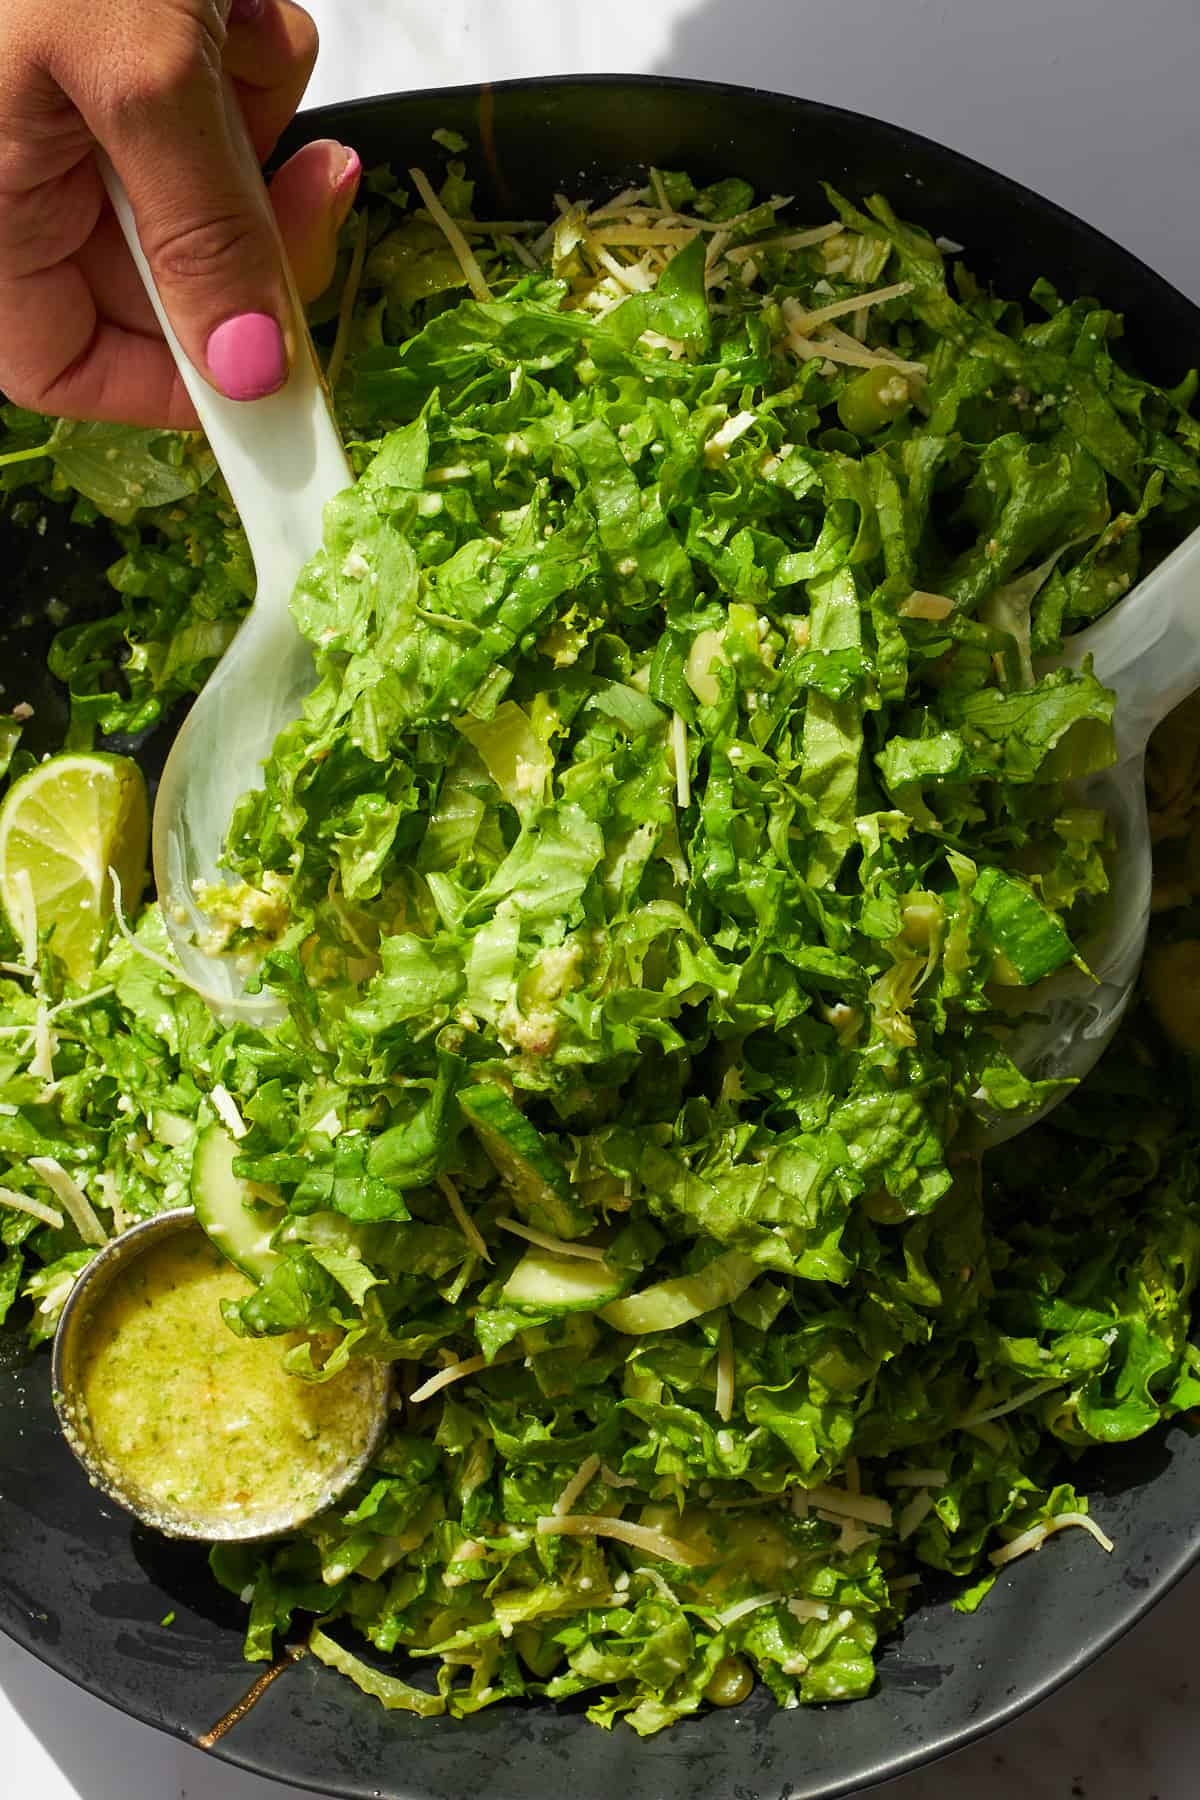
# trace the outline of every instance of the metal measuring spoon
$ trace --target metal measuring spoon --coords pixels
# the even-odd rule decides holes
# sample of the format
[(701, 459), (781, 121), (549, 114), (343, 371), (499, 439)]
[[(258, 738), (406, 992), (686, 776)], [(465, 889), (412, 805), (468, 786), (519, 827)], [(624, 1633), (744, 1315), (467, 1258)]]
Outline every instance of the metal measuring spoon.
[[(1090, 1071), (1111, 1040), (1130, 999), (1141, 966), (1149, 923), (1152, 880), (1152, 847), (1145, 791), (1145, 756), (1153, 730), (1200, 685), (1200, 533), (1195, 531), (1114, 609), (1070, 641), (1055, 666), (1080, 669), (1089, 656), (1097, 679), (1117, 692), (1115, 765), (1080, 784), (1076, 796), (1081, 804), (1103, 810), (1114, 830), (1117, 848), (1110, 867), (1111, 899), (1105, 926), (1080, 950), (1095, 980), (1076, 968), (1062, 971), (1031, 991), (1030, 1002), (1040, 1016), (1016, 1025), (1004, 1047), (1029, 1079), (1080, 1079)], [(981, 1136), (985, 1148), (1001, 1143), (1038, 1121), (1054, 1101), (1031, 1114), (987, 1118)]]
[[(246, 967), (232, 956), (207, 954), (198, 947), (213, 925), (196, 903), (196, 888), (223, 882), (220, 860), (235, 804), (255, 783), (280, 731), (297, 717), (316, 680), (311, 654), (292, 619), (288, 605), (302, 569), (321, 546), (324, 505), (351, 484), (352, 476), (298, 294), (289, 273), (295, 353), (289, 381), (279, 393), (248, 403), (224, 398), (196, 371), (174, 333), (140, 244), (130, 202), (112, 166), (101, 156), (101, 172), (121, 230), (247, 534), (257, 578), (256, 602), (175, 738), (158, 790), (153, 821), (153, 864), (163, 916), (184, 969), (221, 1016), (263, 1024), (278, 1021), (286, 1010), (269, 995), (246, 995)], [(250, 179), (262, 180), (235, 99), (227, 104), (231, 132), (240, 143)]]
[[(324, 1429), (307, 1467), (296, 1467), (294, 1488), (287, 1498), (253, 1497), (236, 1502), (182, 1503), (150, 1492), (97, 1427), (88, 1404), (88, 1377), (103, 1349), (104, 1305), (134, 1273), (138, 1261), (190, 1233), (212, 1248), (189, 1207), (154, 1215), (130, 1228), (108, 1243), (79, 1276), (62, 1310), (52, 1349), (52, 1389), (55, 1408), (66, 1439), (95, 1488), (151, 1528), (171, 1538), (208, 1542), (254, 1542), (294, 1530), (336, 1503), (366, 1471), (387, 1427), (391, 1393), (390, 1368), (370, 1359), (353, 1359), (336, 1378), (336, 1423), (333, 1437)], [(238, 1340), (242, 1361), (261, 1359), (263, 1376), (277, 1376), (281, 1347), (277, 1338)], [(217, 1393), (211, 1410), (214, 1431), (235, 1414), (243, 1389)], [(208, 1442), (208, 1460), (222, 1457), (218, 1436)], [(145, 1302), (153, 1312), (153, 1294)]]

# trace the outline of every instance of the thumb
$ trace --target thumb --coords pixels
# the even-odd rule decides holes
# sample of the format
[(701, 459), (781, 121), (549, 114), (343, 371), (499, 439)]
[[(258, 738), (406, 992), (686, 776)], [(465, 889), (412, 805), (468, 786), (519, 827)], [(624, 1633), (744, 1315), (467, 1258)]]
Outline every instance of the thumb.
[(282, 249), (268, 195), (235, 98), (212, 46), (204, 41), (170, 58), (157, 53), (144, 73), (135, 103), (125, 105), (96, 131), (128, 193), (142, 246), (175, 333), (193, 364), (223, 395), (248, 402), (278, 390), (288, 378), (294, 330)]

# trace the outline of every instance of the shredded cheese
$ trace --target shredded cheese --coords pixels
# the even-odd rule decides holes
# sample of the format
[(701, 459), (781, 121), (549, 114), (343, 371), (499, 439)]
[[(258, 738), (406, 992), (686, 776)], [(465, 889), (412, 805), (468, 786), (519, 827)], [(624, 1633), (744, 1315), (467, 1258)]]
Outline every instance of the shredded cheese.
[(1030, 1552), (1039, 1550), (1048, 1537), (1065, 1528), (1076, 1527), (1086, 1530), (1106, 1553), (1112, 1553), (1116, 1546), (1089, 1515), (1070, 1511), (1031, 1528), (989, 1555), (989, 1560), (993, 1566), (1000, 1567)]
[(732, 1415), (735, 1387), (735, 1362), (731, 1327), (727, 1314), (722, 1320), (719, 1333), (716, 1384), (715, 1407), (718, 1417), (727, 1422)]
[(1037, 1383), (1021, 1391), (1007, 1401), (978, 1412), (965, 1415), (956, 1422), (956, 1429), (967, 1430), (989, 1423), (1027, 1405), (1064, 1384), (1061, 1378)]
[(822, 328), (822, 342), (827, 346), (849, 353), (857, 352), (860, 357), (864, 355), (875, 359), (876, 366), (890, 367), (922, 380), (928, 375), (927, 364), (906, 360), (887, 347), (881, 346), (868, 350), (834, 324), (830, 323)]
[(614, 1471), (607, 1464), (601, 1463), (600, 1472), (607, 1486), (616, 1489), (634, 1487), (638, 1485), (636, 1478), (623, 1476)]
[(248, 1128), (231, 1094), (222, 1084), (216, 1084), (210, 1092), (210, 1096), (214, 1109), (232, 1137), (240, 1141), (248, 1134)]
[(829, 1486), (819, 1486), (805, 1490), (804, 1497), (807, 1503), (816, 1509), (825, 1511), (840, 1518), (845, 1517), (881, 1527), (891, 1527), (893, 1522), (892, 1508), (887, 1501), (867, 1495), (849, 1493), (847, 1490)]
[(484, 1369), (521, 1358), (522, 1353), (518, 1348), (500, 1352), (490, 1363), (486, 1355), (480, 1354), (452, 1363), (430, 1378), (408, 1396), (410, 1403), (420, 1404), (429, 1399), (445, 1388)]
[(613, 277), (619, 285), (631, 293), (651, 291), (655, 284), (654, 279), (641, 263), (622, 264), (606, 250), (597, 246), (594, 251), (597, 260)]
[(30, 1157), (29, 1165), (55, 1193), (85, 1243), (102, 1247), (108, 1240), (108, 1235), (82, 1189), (55, 1157)]
[(703, 1560), (692, 1547), (655, 1529), (606, 1515), (567, 1514), (538, 1517), (537, 1530), (539, 1535), (572, 1535), (584, 1537), (610, 1537), (665, 1561), (682, 1565), (692, 1566)]
[(686, 724), (679, 712), (673, 712), (670, 741), (676, 784), (677, 803), (681, 810), (687, 808), (690, 803), (690, 778), (688, 758), (688, 741)]
[(648, 190), (644, 188), (627, 188), (591, 212), (589, 216), (590, 222), (625, 214), (636, 208), (648, 198)]
[(442, 205), (423, 171), (414, 167), (408, 171), (431, 218), (441, 229), (462, 269), (468, 285), (477, 300), (485, 302), (492, 300), (491, 291), (476, 259), (460, 228)]
[(0, 1204), (27, 1215), (57, 1230), (62, 1230), (65, 1219), (61, 1213), (42, 1202), (19, 1193), (12, 1189), (0, 1186)]
[(480, 236), (507, 237), (519, 233), (540, 232), (544, 227), (544, 220), (493, 220), (481, 221), (452, 216), (453, 222), (466, 236)]
[[(874, 1537), (875, 1533), (854, 1519), (843, 1519), (837, 1546), (843, 1555), (851, 1555)], [(829, 1522), (836, 1523), (834, 1515), (818, 1514)]]
[(101, 1202), (111, 1213), (113, 1232), (118, 1235), (128, 1227), (133, 1221), (120, 1202), (115, 1176), (109, 1171), (101, 1171), (96, 1178), (96, 1186), (99, 1191)]
[(788, 1610), (794, 1617), (803, 1622), (813, 1620), (824, 1622), (829, 1619), (829, 1609), (827, 1604), (803, 1597), (796, 1597), (788, 1600)]
[(368, 246), (369, 216), (365, 208), (360, 212), (356, 225), (351, 260), (340, 302), (334, 342), (325, 370), (326, 384), (332, 394), (336, 389), (343, 369), (353, 327), (354, 308), (358, 298)]
[(58, 1046), (57, 1038), (51, 1028), (49, 1010), (44, 1000), (39, 997), (34, 1032), (34, 1054), (30, 1064), (30, 1074), (47, 1083), (54, 1083), (53, 1058)]
[(947, 596), (915, 589), (902, 604), (899, 609), (900, 615), (906, 618), (940, 622), (947, 618), (954, 610), (954, 602)]
[(529, 1226), (509, 1216), (496, 1219), (497, 1225), (504, 1230), (554, 1254), (562, 1257), (601, 1261), (605, 1253), (602, 1247), (564, 1240)]
[(752, 1612), (781, 1601), (784, 1597), (780, 1592), (763, 1593), (746, 1599), (712, 1615), (721, 1628), (726, 1628)]
[[(690, 226), (694, 231), (714, 233), (723, 232), (728, 234), (744, 223), (760, 210), (759, 205), (720, 221), (709, 220), (669, 209), (664, 196), (660, 205), (665, 222)], [(776, 212), (786, 209), (792, 202), (793, 196), (773, 196), (765, 204)]]
[(726, 459), (729, 450), (736, 441), (757, 422), (757, 416), (753, 411), (743, 410), (727, 420), (705, 443), (704, 453), (706, 462), (712, 466)]
[(822, 307), (804, 312), (797, 305), (789, 315), (789, 326), (804, 335), (809, 335), (815, 327), (848, 314), (865, 313), (871, 306), (892, 300), (912, 291), (912, 282), (903, 281), (860, 295), (834, 301)]
[(861, 1493), (861, 1472), (858, 1457), (848, 1454), (845, 1466), (845, 1484), (848, 1492), (856, 1494)]
[(560, 1493), (553, 1506), (554, 1516), (561, 1517), (570, 1514), (575, 1503), (585, 1490), (600, 1468), (600, 1457), (594, 1453), (585, 1460)]
[(12, 884), (19, 898), (17, 926), (21, 937), (23, 962), (36, 974), (38, 959), (38, 930), (37, 911), (30, 873), (26, 868), (16, 870), (12, 878)]
[(527, 247), (516, 237), (502, 237), (500, 241), (504, 247), (516, 256), (526, 267), (535, 272), (539, 272), (540, 266), (536, 259)]
[(467, 1243), (486, 1264), (492, 1260), (485, 1241), (474, 1222), (468, 1214), (454, 1183), (448, 1176), (438, 1175), (438, 1184)]
[(949, 1479), (947, 1471), (935, 1468), (919, 1468), (917, 1469), (903, 1469), (889, 1472), (885, 1478), (888, 1484), (899, 1487), (940, 1487), (946, 1485)]
[(902, 1542), (912, 1535), (932, 1509), (934, 1504), (932, 1494), (926, 1489), (920, 1489), (901, 1510), (896, 1522), (897, 1535)]
[(727, 253), (729, 260), (738, 262), (770, 250), (790, 250), (810, 247), (840, 233), (843, 228), (840, 222), (831, 222), (822, 226), (755, 241), (731, 248)]

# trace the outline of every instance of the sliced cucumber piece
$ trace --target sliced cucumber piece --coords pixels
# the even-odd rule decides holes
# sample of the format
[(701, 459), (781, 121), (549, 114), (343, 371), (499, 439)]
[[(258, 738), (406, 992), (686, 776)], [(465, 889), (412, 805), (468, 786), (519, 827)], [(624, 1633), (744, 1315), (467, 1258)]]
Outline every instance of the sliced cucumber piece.
[(574, 1194), (566, 1173), (540, 1134), (502, 1089), (492, 1082), (484, 1082), (459, 1092), (459, 1101), (492, 1164), (511, 1193), (518, 1213), (528, 1224), (557, 1237), (573, 1240), (594, 1228), (595, 1217)]
[(600, 1316), (618, 1332), (635, 1335), (673, 1329), (738, 1298), (762, 1272), (760, 1265), (740, 1252), (728, 1251), (716, 1257), (698, 1272), (659, 1283), (606, 1306)]
[(535, 1246), (528, 1250), (511, 1274), (501, 1293), (502, 1303), (517, 1309), (540, 1313), (561, 1313), (593, 1311), (618, 1298), (628, 1287), (628, 1278), (601, 1260), (562, 1257)]
[(233, 1164), (238, 1152), (237, 1143), (223, 1125), (215, 1121), (202, 1127), (196, 1143), (191, 1176), (191, 1197), (198, 1222), (223, 1255), (256, 1283), (266, 1279), (280, 1258), (271, 1247), (271, 1238), (282, 1217), (278, 1208), (264, 1199), (264, 1189), (234, 1174)]

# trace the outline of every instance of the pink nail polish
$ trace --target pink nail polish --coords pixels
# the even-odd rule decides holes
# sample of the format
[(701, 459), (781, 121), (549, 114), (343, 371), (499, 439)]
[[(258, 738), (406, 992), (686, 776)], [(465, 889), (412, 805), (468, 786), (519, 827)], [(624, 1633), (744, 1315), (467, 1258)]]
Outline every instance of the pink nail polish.
[(262, 313), (245, 313), (227, 320), (212, 333), (207, 343), (207, 358), (211, 375), (220, 392), (234, 400), (249, 401), (265, 397), (282, 387), (288, 375), (287, 354), (281, 330), (274, 318)]
[(333, 186), (333, 207), (334, 217), (339, 228), (347, 216), (356, 196), (362, 172), (361, 160), (355, 150), (347, 148), (345, 163)]
[(255, 22), (262, 14), (265, 0), (232, 0), (229, 15), (229, 24), (247, 24)]

